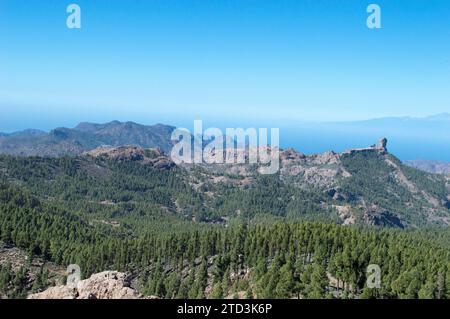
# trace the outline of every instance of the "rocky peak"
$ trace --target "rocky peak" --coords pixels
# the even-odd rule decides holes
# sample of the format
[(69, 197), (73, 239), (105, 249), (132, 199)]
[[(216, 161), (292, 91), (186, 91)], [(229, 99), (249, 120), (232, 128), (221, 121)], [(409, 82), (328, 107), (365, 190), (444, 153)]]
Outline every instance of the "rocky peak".
[(387, 142), (388, 142), (386, 138), (382, 138), (378, 143), (370, 146), (371, 147), (352, 149), (348, 150), (342, 153), (343, 154), (345, 155), (358, 153), (361, 152), (371, 152), (376, 151), (382, 154), (386, 154), (388, 152), (387, 147)]
[(283, 161), (288, 161), (305, 159), (307, 157), (302, 153), (298, 152), (295, 150), (291, 148), (289, 148), (285, 150), (280, 152), (280, 159), (283, 163)]
[(388, 142), (386, 138), (382, 138), (378, 143), (376, 148), (379, 150), (384, 151), (382, 152), (387, 152), (387, 142)]

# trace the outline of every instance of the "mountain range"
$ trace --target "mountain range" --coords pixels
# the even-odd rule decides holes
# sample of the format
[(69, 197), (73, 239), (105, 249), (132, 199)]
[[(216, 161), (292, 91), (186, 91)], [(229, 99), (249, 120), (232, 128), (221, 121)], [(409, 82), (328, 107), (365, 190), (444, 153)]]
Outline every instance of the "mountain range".
[(167, 152), (171, 147), (170, 136), (175, 127), (160, 124), (149, 126), (142, 125), (132, 122), (124, 122), (114, 121), (106, 124), (99, 124), (83, 122), (72, 128), (56, 128), (47, 133), (39, 130), (34, 130), (30, 129), (18, 132), (7, 134), (0, 134), (0, 154), (5, 154), (23, 156), (49, 156), (51, 157), (69, 155), (78, 155), (86, 151), (102, 146), (136, 145), (142, 147), (157, 147)]
[[(280, 127), (281, 147), (286, 148), (294, 148), (308, 154), (321, 153), (331, 150), (339, 152), (369, 144), (382, 136), (388, 137), (390, 141), (390, 150), (403, 161), (414, 161), (418, 159), (450, 163), (450, 150), (448, 146), (450, 142), (450, 113), (445, 113), (421, 118), (409, 117), (391, 117), (360, 121), (334, 122), (300, 122), (292, 120), (273, 120), (269, 123), (240, 122), (238, 127)], [(170, 134), (174, 130), (174, 126), (160, 124), (154, 125), (143, 125), (132, 122), (113, 121), (105, 124), (81, 123), (73, 128), (60, 127), (46, 132), (39, 130), (31, 129), (10, 133), (0, 133), (0, 154), (27, 156), (37, 155), (46, 156), (77, 155), (100, 146), (112, 146), (133, 145), (141, 147), (157, 147), (167, 152), (171, 147)], [(225, 123), (217, 123), (219, 128), (235, 127)], [(430, 170), (431, 165), (419, 165), (418, 167)], [(189, 128), (191, 124), (183, 122), (183, 126)]]

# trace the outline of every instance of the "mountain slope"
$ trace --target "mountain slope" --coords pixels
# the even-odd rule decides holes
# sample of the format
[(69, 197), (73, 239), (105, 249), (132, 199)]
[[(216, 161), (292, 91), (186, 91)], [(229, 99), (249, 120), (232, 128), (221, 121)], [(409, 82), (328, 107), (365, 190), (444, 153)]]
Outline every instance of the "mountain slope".
[[(263, 201), (267, 201), (266, 205), (274, 206), (273, 199), (281, 199), (279, 205), (274, 205), (280, 210), (275, 214), (284, 216), (297, 215), (302, 211), (314, 211), (316, 215), (330, 210), (337, 212), (341, 221), (347, 224), (361, 222), (370, 224), (400, 227), (417, 226), (430, 223), (435, 223), (448, 225), (450, 221), (450, 184), (448, 178), (422, 172), (404, 165), (394, 156), (388, 152), (384, 142), (377, 146), (351, 150), (341, 153), (329, 152), (313, 155), (304, 155), (291, 149), (280, 152), (280, 173), (276, 176), (262, 177), (255, 173), (255, 169), (250, 165), (221, 165), (219, 170), (216, 165), (203, 165), (209, 172), (241, 177), (246, 189), (240, 191), (252, 197), (247, 207), (241, 200), (235, 209), (242, 211), (253, 210)], [(268, 192), (264, 193), (265, 188)]]
[(176, 219), (223, 223), (230, 218), (242, 217), (251, 219), (262, 214), (291, 219), (324, 219), (346, 224), (366, 224), (406, 228), (433, 224), (450, 225), (450, 181), (443, 176), (426, 173), (404, 165), (384, 148), (372, 147), (339, 153), (331, 152), (307, 156), (292, 150), (280, 151), (280, 172), (272, 175), (260, 175), (255, 165), (244, 164), (234, 165), (188, 165), (176, 166), (162, 151), (128, 146), (116, 148), (99, 148), (74, 158), (29, 158), (0, 156), (0, 176), (9, 183), (21, 184), (37, 196), (62, 201), (66, 207), (76, 207), (81, 210), (94, 211), (101, 220), (109, 216), (123, 218), (133, 216), (144, 219), (150, 216), (171, 216)]

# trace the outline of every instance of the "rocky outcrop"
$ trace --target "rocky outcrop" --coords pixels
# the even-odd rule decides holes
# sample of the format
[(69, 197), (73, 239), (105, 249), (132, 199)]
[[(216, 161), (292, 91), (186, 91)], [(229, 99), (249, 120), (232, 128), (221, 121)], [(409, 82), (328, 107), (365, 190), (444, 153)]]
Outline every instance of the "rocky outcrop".
[(387, 142), (388, 142), (386, 138), (382, 138), (378, 143), (370, 146), (371, 147), (352, 149), (348, 150), (342, 153), (344, 155), (351, 155), (356, 153), (365, 152), (373, 152), (375, 151), (381, 154), (386, 154), (388, 153), (387, 146)]
[(330, 197), (335, 201), (348, 201), (350, 198), (348, 194), (344, 192), (338, 187), (336, 188), (332, 188), (326, 191), (326, 194)]
[(350, 175), (343, 167), (340, 160), (340, 155), (332, 151), (326, 152), (322, 154), (305, 155), (294, 151), (295, 150), (288, 150), (280, 152), (280, 173), (283, 179), (289, 180), (296, 185), (302, 187), (306, 187), (310, 185), (321, 187), (334, 187), (338, 176), (346, 177)]
[(405, 226), (402, 222), (397, 216), (386, 210), (383, 210), (374, 205), (368, 209), (364, 212), (363, 219), (366, 224), (378, 226), (388, 227), (405, 228)]
[(27, 299), (141, 299), (145, 298), (134, 289), (130, 287), (130, 283), (126, 274), (124, 273), (112, 271), (106, 271), (104, 272), (92, 275), (89, 279), (83, 280), (73, 285), (56, 286), (39, 293), (29, 295)]
[(301, 160), (306, 158), (306, 155), (295, 150), (291, 148), (289, 148), (281, 152), (280, 153), (280, 160), (282, 163), (286, 163), (290, 161)]
[(144, 149), (139, 147), (133, 146), (122, 146), (118, 147), (100, 147), (90, 151), (84, 153), (82, 154), (94, 157), (102, 157), (123, 162), (138, 162), (145, 165), (150, 165), (157, 169), (162, 170), (169, 169), (175, 165), (161, 150), (156, 148)]
[(382, 138), (377, 145), (376, 148), (381, 151), (386, 152), (387, 152), (387, 140), (386, 138)]

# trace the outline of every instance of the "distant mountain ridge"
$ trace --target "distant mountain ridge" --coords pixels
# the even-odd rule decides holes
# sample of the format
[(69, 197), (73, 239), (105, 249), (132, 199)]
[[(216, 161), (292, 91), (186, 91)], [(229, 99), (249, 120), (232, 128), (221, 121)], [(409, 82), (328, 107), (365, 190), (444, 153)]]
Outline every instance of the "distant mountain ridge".
[(77, 155), (101, 146), (112, 146), (133, 145), (145, 148), (156, 147), (168, 152), (171, 147), (171, 134), (175, 127), (159, 124), (148, 126), (139, 124), (132, 122), (124, 122), (114, 121), (104, 124), (100, 124), (84, 122), (79, 124), (74, 128), (68, 128), (62, 127), (54, 129), (47, 133), (42, 131), (31, 129), (8, 134), (4, 133), (0, 133), (0, 154), (4, 154), (20, 156), (45, 156), (54, 157), (68, 155), (70, 156)]
[[(297, 123), (287, 120), (280, 122), (275, 121), (269, 124), (279, 128), (282, 135), (281, 143), (283, 148), (293, 148), (308, 154), (322, 153), (331, 150), (339, 152), (368, 144), (381, 136), (387, 136), (390, 140), (390, 148), (401, 160), (422, 159), (450, 162), (450, 152), (447, 147), (450, 142), (450, 113), (444, 113), (425, 117), (388, 117), (361, 121), (345, 122)], [(113, 147), (131, 145), (146, 148), (156, 147), (168, 152), (172, 146), (170, 136), (175, 127), (161, 124), (151, 125), (143, 125), (133, 122), (112, 121), (108, 123), (101, 124), (88, 122), (82, 122), (72, 128), (60, 127), (47, 132), (31, 129), (10, 133), (0, 132), (0, 154), (4, 154), (20, 156), (46, 156), (55, 157), (68, 155), (73, 156), (102, 146)], [(240, 127), (250, 127), (256, 123), (241, 123)], [(260, 127), (268, 127), (268, 124)]]
[(397, 122), (423, 122), (427, 121), (432, 122), (450, 122), (450, 113), (439, 113), (441, 114), (436, 114), (428, 116), (422, 117), (414, 117), (410, 116), (396, 117), (395, 116), (389, 117), (382, 117), (365, 120), (355, 121), (333, 122), (328, 122), (331, 123), (367, 123), (388, 122), (392, 121)]
[(420, 159), (418, 160), (405, 161), (405, 164), (412, 167), (419, 169), (426, 172), (437, 174), (450, 174), (450, 163), (437, 161), (425, 160)]

